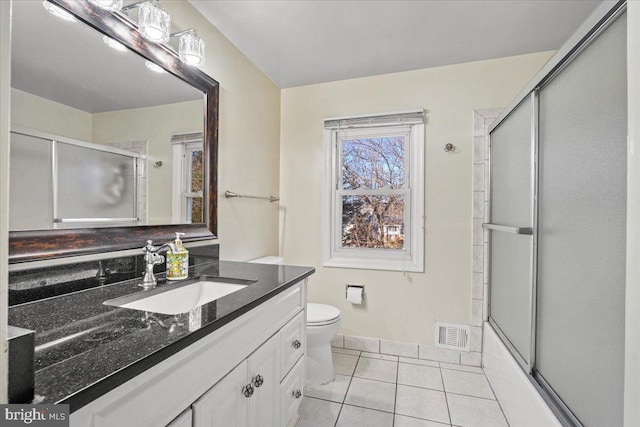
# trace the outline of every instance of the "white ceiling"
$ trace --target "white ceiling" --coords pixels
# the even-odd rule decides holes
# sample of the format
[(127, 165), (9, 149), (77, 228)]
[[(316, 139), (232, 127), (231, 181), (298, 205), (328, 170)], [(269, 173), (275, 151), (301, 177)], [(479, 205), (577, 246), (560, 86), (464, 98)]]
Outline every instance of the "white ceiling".
[(368, 0), (316, 1), (286, 0), (239, 1), (189, 0), (195, 7), (281, 88), (460, 63), (558, 49), (600, 2), (588, 0), (413, 0)]

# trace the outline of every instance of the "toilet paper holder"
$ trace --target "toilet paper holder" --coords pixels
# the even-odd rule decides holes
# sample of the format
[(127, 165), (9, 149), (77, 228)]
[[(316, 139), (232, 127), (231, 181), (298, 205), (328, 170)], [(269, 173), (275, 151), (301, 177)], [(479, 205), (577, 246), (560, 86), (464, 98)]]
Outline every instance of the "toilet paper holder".
[(360, 288), (362, 291), (362, 295), (363, 301), (365, 298), (365, 287), (364, 285), (352, 284), (346, 284), (345, 289), (345, 297), (347, 297), (349, 288)]

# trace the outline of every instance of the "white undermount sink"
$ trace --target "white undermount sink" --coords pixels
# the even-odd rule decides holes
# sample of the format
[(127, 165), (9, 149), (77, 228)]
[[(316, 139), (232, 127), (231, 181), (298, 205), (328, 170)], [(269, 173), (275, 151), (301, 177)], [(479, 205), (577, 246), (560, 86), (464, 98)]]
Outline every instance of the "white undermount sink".
[[(193, 309), (218, 299), (224, 296), (245, 288), (246, 284), (229, 283), (220, 281), (210, 281), (202, 280), (190, 284), (180, 285), (167, 284), (146, 292), (142, 292), (110, 300), (104, 302), (105, 305), (109, 305), (163, 314), (174, 315), (188, 312)], [(144, 295), (149, 293), (149, 297)]]

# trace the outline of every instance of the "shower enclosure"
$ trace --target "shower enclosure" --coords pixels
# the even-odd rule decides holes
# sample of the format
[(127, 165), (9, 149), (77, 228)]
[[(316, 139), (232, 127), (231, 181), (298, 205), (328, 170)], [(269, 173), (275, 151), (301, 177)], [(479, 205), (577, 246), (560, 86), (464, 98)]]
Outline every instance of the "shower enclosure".
[(564, 424), (576, 426), (623, 426), (625, 268), (626, 246), (626, 196), (627, 134), (626, 16), (623, 5), (609, 13), (589, 35), (525, 97), (499, 121), (490, 126), (490, 223), (484, 225), (490, 235), (490, 323)]
[(51, 136), (38, 131), (15, 128), (10, 133), (10, 181), (10, 230), (33, 230), (98, 226), (116, 226), (141, 225), (138, 198), (138, 172), (142, 156), (116, 147)]

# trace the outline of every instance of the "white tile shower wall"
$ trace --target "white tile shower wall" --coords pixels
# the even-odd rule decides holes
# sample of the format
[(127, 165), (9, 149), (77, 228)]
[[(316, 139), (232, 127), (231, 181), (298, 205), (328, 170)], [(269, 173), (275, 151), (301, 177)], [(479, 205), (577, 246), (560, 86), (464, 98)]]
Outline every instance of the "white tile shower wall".
[(510, 425), (521, 427), (559, 427), (561, 424), (528, 379), (520, 367), (488, 323), (484, 323), (483, 361), (484, 371), (505, 414)]
[(489, 169), (489, 148), (488, 127), (501, 113), (503, 109), (485, 109), (474, 111), (473, 118), (474, 125), (473, 154), (472, 237), (472, 311), (471, 316), (472, 322), (471, 352), (461, 355), (461, 363), (479, 366), (482, 352), (482, 331), (481, 326), (488, 316), (489, 303), (488, 298), (488, 269), (489, 265), (488, 248), (488, 232), (481, 227), (483, 223), (488, 222), (489, 214), (489, 193), (490, 185), (488, 173)]

